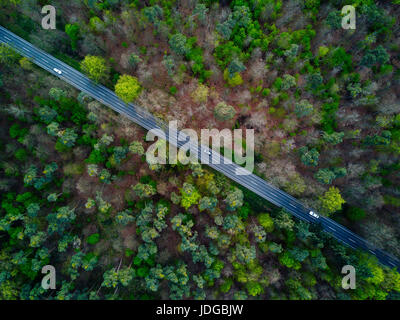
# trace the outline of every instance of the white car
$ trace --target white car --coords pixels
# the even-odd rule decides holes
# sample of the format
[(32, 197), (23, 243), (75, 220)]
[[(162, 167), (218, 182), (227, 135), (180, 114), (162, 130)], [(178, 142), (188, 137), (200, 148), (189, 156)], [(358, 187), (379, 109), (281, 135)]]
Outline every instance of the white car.
[(56, 68), (53, 68), (54, 71), (60, 75), (62, 74), (62, 71)]
[(211, 152), (206, 149), (203, 149), (203, 151), (209, 155), (211, 155)]
[(319, 217), (320, 216), (312, 211), (309, 211), (309, 215), (311, 215), (313, 217), (318, 219)]

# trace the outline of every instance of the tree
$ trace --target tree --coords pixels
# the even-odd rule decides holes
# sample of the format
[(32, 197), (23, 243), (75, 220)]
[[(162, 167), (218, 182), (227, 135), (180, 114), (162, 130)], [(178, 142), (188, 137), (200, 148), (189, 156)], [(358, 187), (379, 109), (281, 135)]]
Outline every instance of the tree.
[(197, 17), (198, 21), (200, 21), (200, 23), (204, 24), (206, 20), (208, 9), (205, 4), (201, 3), (197, 3), (192, 13), (193, 15), (193, 16)]
[(37, 203), (31, 203), (26, 207), (28, 216), (33, 218), (36, 217), (40, 210), (40, 205)]
[(332, 182), (336, 177), (335, 173), (329, 169), (325, 168), (326, 169), (320, 169), (314, 176), (318, 181), (324, 184), (331, 184)]
[(231, 106), (226, 104), (225, 102), (221, 102), (219, 103), (218, 103), (214, 110), (214, 114), (217, 120), (222, 121), (226, 121), (231, 119), (235, 116), (236, 112), (234, 108), (234, 107)]
[(139, 56), (134, 53), (132, 53), (129, 57), (129, 63), (132, 67), (133, 68), (135, 69), (138, 65), (138, 64), (142, 62), (142, 60)]
[(239, 59), (235, 58), (230, 62), (230, 63), (228, 66), (229, 78), (231, 79), (236, 75), (234, 74), (239, 73), (245, 70), (246, 70), (246, 68), (242, 62)]
[(114, 148), (112, 156), (110, 158), (110, 162), (113, 166), (116, 164), (120, 164), (126, 157), (129, 150), (128, 147), (118, 146), (114, 147)]
[(54, 118), (58, 116), (57, 112), (53, 109), (47, 106), (43, 106), (37, 111), (41, 121), (45, 122), (47, 124), (51, 123)]
[(314, 148), (310, 150), (309, 151), (308, 147), (304, 146), (299, 149), (301, 160), (303, 163), (304, 164), (308, 166), (316, 166), (318, 165), (319, 157), (319, 152)]
[(128, 150), (134, 154), (143, 155), (144, 153), (144, 149), (142, 143), (139, 141), (133, 141), (130, 145)]
[(261, 213), (263, 214), (259, 214), (257, 218), (261, 226), (268, 232), (272, 232), (274, 228), (274, 222), (273, 220), (268, 213)]
[(125, 103), (129, 103), (134, 101), (139, 95), (141, 90), (141, 87), (139, 82), (138, 79), (129, 75), (123, 75), (121, 76), (120, 76), (115, 86), (115, 91), (116, 95), (122, 99)]
[(37, 177), (37, 168), (33, 165), (32, 165), (27, 168), (27, 169), (24, 176), (24, 180), (23, 180), (25, 184), (29, 185), (33, 184)]
[(201, 197), (201, 196), (192, 184), (188, 183), (184, 183), (182, 188), (181, 191), (182, 198), (181, 199), (181, 205), (186, 209), (187, 209), (192, 205), (198, 203), (198, 202)]
[(157, 22), (163, 18), (163, 9), (157, 5), (156, 5), (149, 7), (145, 7), (143, 10), (143, 15), (147, 18), (149, 22), (153, 23), (153, 24)]
[(225, 201), (227, 208), (228, 211), (234, 211), (243, 205), (243, 200), (244, 196), (242, 191), (239, 189), (235, 187), (233, 191), (229, 192), (227, 196), (224, 201)]
[(211, 226), (206, 226), (205, 235), (211, 239), (216, 240), (214, 239), (218, 239), (219, 235), (219, 233), (217, 227), (215, 226), (209, 227)]
[(365, 218), (366, 214), (365, 210), (362, 209), (357, 207), (350, 207), (346, 210), (346, 214), (349, 219), (353, 221), (359, 221)]
[(338, 188), (334, 187), (330, 187), (328, 191), (324, 193), (324, 195), (319, 197), (323, 210), (328, 214), (330, 214), (342, 209), (342, 205), (343, 203), (344, 205), (345, 201), (341, 196), (340, 191)]
[(283, 77), (282, 85), (281, 86), (281, 90), (282, 90), (286, 91), (295, 86), (296, 86), (296, 78), (288, 74), (285, 74)]
[(74, 129), (68, 128), (67, 129), (60, 131), (57, 134), (59, 138), (58, 141), (63, 145), (69, 148), (73, 147), (75, 144), (76, 140), (78, 136), (75, 132)]
[(287, 267), (288, 268), (292, 268), (296, 270), (300, 269), (301, 268), (301, 264), (293, 258), (289, 251), (285, 251), (284, 253), (279, 256), (279, 260), (282, 265)]
[(79, 36), (80, 30), (78, 25), (76, 24), (66, 24), (65, 27), (65, 31), (66, 33), (69, 37), (71, 41), (71, 47), (73, 51), (76, 51), (77, 47), (77, 43)]
[(300, 118), (308, 116), (313, 113), (314, 109), (312, 104), (307, 100), (304, 99), (299, 102), (295, 104), (295, 111), (294, 111), (297, 116), (298, 117)]
[(370, 68), (376, 64), (378, 63), (380, 64), (384, 64), (389, 61), (390, 57), (385, 48), (381, 45), (380, 45), (376, 48), (367, 50), (360, 63), (363, 66)]
[(121, 284), (126, 287), (128, 285), (135, 275), (134, 269), (132, 269), (128, 267), (124, 267), (116, 271), (116, 269), (115, 268), (108, 270), (104, 273), (103, 278), (102, 286), (110, 288), (114, 288), (118, 285)]
[(98, 165), (94, 164), (88, 164), (87, 169), (88, 175), (91, 177), (97, 176), (99, 174), (99, 170)]
[(56, 213), (52, 213), (47, 216), (46, 219), (47, 219), (49, 223), (48, 228), (48, 233), (51, 234), (55, 232), (62, 234), (63, 232), (70, 223), (74, 221), (76, 217), (75, 210), (76, 209), (71, 209), (67, 206), (66, 206), (59, 208)]
[(280, 229), (286, 230), (288, 231), (292, 231), (294, 227), (295, 223), (292, 218), (292, 217), (289, 213), (284, 210), (281, 210), (278, 215), (276, 219), (274, 221), (276, 226)]
[(200, 199), (199, 204), (199, 210), (202, 211), (207, 210), (205, 209), (212, 211), (214, 210), (218, 202), (217, 198), (213, 197), (204, 197)]
[(252, 229), (256, 242), (264, 242), (266, 238), (266, 233), (263, 227), (256, 225), (254, 225)]
[(177, 34), (172, 35), (169, 41), (169, 44), (171, 48), (175, 53), (179, 55), (184, 56), (189, 52), (189, 47), (188, 45), (186, 36), (180, 33), (175, 33)]
[(319, 73), (315, 73), (310, 75), (307, 77), (307, 82), (309, 86), (312, 90), (315, 90), (319, 88), (323, 83), (323, 78), (321, 74)]
[(255, 246), (247, 246), (237, 243), (235, 247), (234, 253), (236, 258), (241, 262), (247, 264), (253, 261), (256, 257), (256, 250)]
[(97, 150), (102, 150), (104, 149), (111, 144), (114, 140), (114, 139), (112, 135), (103, 134), (99, 141), (94, 145), (94, 149)]
[(16, 51), (6, 44), (2, 44), (4, 43), (0, 44), (0, 63), (7, 64), (5, 65), (10, 65), (17, 61), (19, 57), (18, 53)]
[(103, 21), (98, 17), (96, 16), (92, 16), (89, 21), (89, 25), (92, 30), (96, 32), (101, 32), (105, 30), (105, 25)]
[(202, 84), (199, 84), (196, 89), (196, 90), (193, 91), (191, 95), (192, 99), (197, 103), (206, 103), (208, 98), (209, 92), (209, 88), (206, 86)]
[(326, 23), (333, 29), (335, 30), (341, 28), (341, 23), (342, 19), (341, 12), (337, 10), (334, 10), (329, 13), (326, 19)]
[(223, 218), (223, 229), (227, 231), (231, 234), (235, 234), (244, 229), (243, 224), (241, 220), (237, 215), (233, 214), (230, 214)]
[(24, 57), (19, 60), (20, 67), (24, 69), (24, 70), (28, 70), (28, 71), (33, 69), (33, 65), (31, 61), (26, 57)]
[(81, 63), (81, 68), (83, 72), (87, 74), (89, 78), (96, 82), (105, 81), (108, 79), (110, 70), (109, 69), (104, 58), (97, 56), (87, 55)]
[(170, 55), (164, 55), (162, 63), (166, 69), (169, 76), (172, 77), (173, 77), (175, 72), (176, 66), (176, 64), (174, 58)]
[(56, 122), (52, 122), (46, 127), (47, 129), (47, 133), (52, 136), (57, 136), (57, 134), (59, 131), (59, 124)]
[(134, 192), (136, 193), (139, 198), (147, 198), (153, 196), (155, 193), (156, 195), (156, 190), (151, 184), (147, 184), (137, 183), (133, 188)]
[(242, 84), (243, 82), (243, 80), (240, 74), (240, 73), (237, 72), (230, 76), (228, 69), (225, 69), (224, 72), (223, 77), (224, 75), (224, 79), (230, 87), (234, 87)]
[(61, 98), (66, 97), (66, 95), (65, 91), (59, 88), (51, 88), (49, 91), (49, 96), (56, 101), (60, 101)]
[(332, 145), (336, 145), (342, 142), (343, 141), (344, 133), (345, 132), (334, 132), (330, 134), (325, 132), (323, 132), (323, 136), (322, 137), (323, 141)]
[(263, 291), (263, 288), (260, 283), (259, 283), (255, 281), (250, 281), (246, 283), (246, 288), (248, 291), (249, 295), (254, 296), (260, 295)]
[(48, 202), (56, 202), (58, 198), (58, 195), (55, 193), (51, 193), (47, 198)]

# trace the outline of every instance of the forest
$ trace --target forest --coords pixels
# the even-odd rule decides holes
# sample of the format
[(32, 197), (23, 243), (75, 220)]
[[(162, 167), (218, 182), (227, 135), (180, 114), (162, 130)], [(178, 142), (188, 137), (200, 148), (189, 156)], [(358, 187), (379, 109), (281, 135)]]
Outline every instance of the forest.
[[(150, 144), (145, 140), (146, 130), (40, 68), (5, 44), (0, 45), (0, 300), (192, 299), (281, 300), (400, 300), (400, 273), (395, 269), (382, 265), (369, 253), (344, 246), (316, 225), (303, 222), (202, 164), (176, 164), (156, 165), (147, 163), (145, 153)], [(400, 2), (365, 0), (225, 0), (91, 0), (51, 1), (57, 12), (57, 29), (43, 30), (41, 7), (51, 2), (42, 0), (0, 0), (0, 25), (82, 72), (94, 81), (111, 89), (126, 103), (134, 102), (164, 121), (178, 120), (178, 128), (207, 129), (255, 129), (255, 174), (300, 200), (305, 205), (340, 223), (394, 256), (400, 256)], [(349, 4), (356, 6), (357, 26), (355, 30), (343, 30), (341, 8)], [(345, 265), (353, 265), (357, 271), (357, 287), (353, 290), (343, 290), (341, 269)], [(57, 272), (56, 290), (45, 290), (41, 285), (44, 265), (53, 265)]]

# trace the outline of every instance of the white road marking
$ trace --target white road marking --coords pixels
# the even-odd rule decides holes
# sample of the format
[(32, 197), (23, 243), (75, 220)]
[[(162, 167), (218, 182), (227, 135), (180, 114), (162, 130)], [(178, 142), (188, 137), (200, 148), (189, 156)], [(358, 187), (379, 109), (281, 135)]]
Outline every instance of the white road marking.
[(370, 249), (369, 250), (370, 252), (375, 255), (375, 252)]
[(350, 238), (349, 238), (347, 239), (351, 241), (354, 243), (356, 242), (352, 239)]

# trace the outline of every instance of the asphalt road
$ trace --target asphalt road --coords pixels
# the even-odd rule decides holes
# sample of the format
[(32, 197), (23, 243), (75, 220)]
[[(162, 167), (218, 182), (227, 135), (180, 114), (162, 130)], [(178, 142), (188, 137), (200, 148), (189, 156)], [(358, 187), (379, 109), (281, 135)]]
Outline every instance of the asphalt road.
[[(277, 206), (285, 209), (297, 218), (310, 223), (319, 223), (324, 231), (330, 234), (339, 241), (355, 249), (362, 249), (377, 257), (381, 263), (390, 267), (400, 268), (400, 260), (376, 247), (348, 229), (331, 219), (322, 216), (315, 218), (309, 214), (310, 208), (306, 208), (301, 202), (257, 176), (253, 174), (242, 175), (236, 174), (244, 169), (230, 161), (211, 149), (191, 141), (186, 143), (188, 137), (181, 132), (169, 132), (165, 130), (166, 125), (145, 110), (134, 104), (127, 104), (117, 97), (113, 91), (101, 85), (94, 83), (84, 75), (73, 68), (36, 47), (0, 25), (0, 42), (7, 44), (42, 68), (91, 96), (98, 101), (130, 119), (147, 130), (162, 130), (167, 140), (172, 144), (178, 147), (186, 147), (197, 156), (200, 161), (206, 164)], [(59, 69), (63, 74), (58, 74), (53, 68)], [(181, 139), (177, 139), (179, 133)]]

